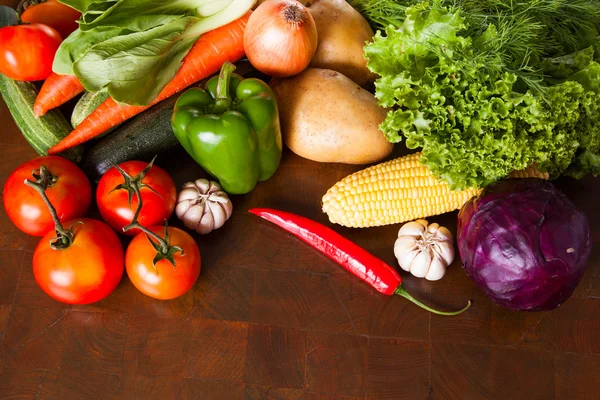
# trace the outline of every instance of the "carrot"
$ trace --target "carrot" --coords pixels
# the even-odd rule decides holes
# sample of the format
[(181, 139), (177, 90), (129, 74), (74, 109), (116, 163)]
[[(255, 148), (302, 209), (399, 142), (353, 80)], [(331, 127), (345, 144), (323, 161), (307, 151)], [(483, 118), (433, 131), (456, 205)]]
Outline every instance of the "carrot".
[(153, 105), (181, 91), (190, 85), (199, 81), (217, 72), (225, 61), (236, 62), (244, 56), (243, 41), (243, 35), (251, 10), (245, 16), (224, 26), (203, 34), (194, 45), (184, 59), (180, 68), (175, 76), (150, 105), (144, 106), (119, 105), (110, 97), (96, 109), (65, 138), (48, 150), (48, 154), (56, 154), (87, 141), (101, 134), (107, 130), (127, 120), (149, 108)]
[(34, 114), (37, 119), (47, 113), (46, 112), (63, 104), (84, 91), (84, 88), (75, 75), (59, 75), (53, 72), (45, 81), (42, 86), (34, 104)]

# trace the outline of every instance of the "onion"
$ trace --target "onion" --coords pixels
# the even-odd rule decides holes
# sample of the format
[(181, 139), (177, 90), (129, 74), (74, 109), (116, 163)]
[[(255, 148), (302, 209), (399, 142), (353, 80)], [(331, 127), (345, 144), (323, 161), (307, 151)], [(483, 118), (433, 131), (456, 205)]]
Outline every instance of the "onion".
[(247, 57), (255, 68), (268, 75), (276, 77), (285, 77), (294, 75), (303, 71), (309, 64), (316, 51), (318, 41), (316, 26), (312, 16), (303, 4), (295, 0), (268, 0), (260, 5), (252, 14), (249, 19), (244, 34), (244, 48)]

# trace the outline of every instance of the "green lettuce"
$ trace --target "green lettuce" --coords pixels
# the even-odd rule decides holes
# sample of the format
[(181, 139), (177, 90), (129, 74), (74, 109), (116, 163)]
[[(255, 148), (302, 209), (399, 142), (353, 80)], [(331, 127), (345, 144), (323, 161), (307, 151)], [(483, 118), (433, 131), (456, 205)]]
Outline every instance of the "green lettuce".
[[(473, 31), (458, 7), (444, 7), (441, 1), (431, 3), (423, 2), (407, 8), (404, 21), (376, 34), (373, 42), (365, 47), (369, 69), (381, 76), (376, 82), (376, 95), (381, 105), (391, 110), (380, 127), (390, 142), (404, 141), (409, 149), (423, 149), (422, 161), (437, 176), (445, 180), (454, 188), (482, 187), (504, 177), (514, 170), (523, 169), (534, 164), (556, 176), (567, 171), (572, 163), (579, 159), (580, 170), (597, 171), (597, 163), (592, 155), (600, 154), (599, 142), (600, 66), (594, 60), (594, 48), (579, 49), (576, 53), (540, 60), (538, 67), (545, 66), (547, 75), (528, 66), (516, 71), (511, 64), (514, 59), (498, 50), (507, 36), (505, 28), (490, 24), (476, 36), (464, 36)], [(552, 74), (553, 81), (540, 79)]]

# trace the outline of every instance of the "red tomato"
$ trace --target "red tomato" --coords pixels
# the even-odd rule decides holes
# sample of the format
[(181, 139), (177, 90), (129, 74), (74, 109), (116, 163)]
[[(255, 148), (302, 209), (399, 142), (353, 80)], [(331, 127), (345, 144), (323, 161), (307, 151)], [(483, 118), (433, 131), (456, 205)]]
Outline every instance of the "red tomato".
[[(142, 187), (140, 191), (143, 203), (142, 210), (137, 221), (144, 227), (163, 224), (172, 214), (176, 203), (176, 187), (171, 177), (161, 167), (153, 166), (141, 182), (154, 189), (157, 193), (147, 187)], [(104, 220), (114, 229), (118, 232), (123, 232), (122, 229), (131, 222), (138, 205), (137, 197), (134, 193), (130, 206), (128, 198), (128, 191), (124, 189), (113, 190), (126, 181), (117, 169), (113, 167), (103, 175), (98, 184), (96, 195), (99, 210)], [(137, 161), (129, 161), (118, 165), (133, 178), (145, 169), (148, 163)], [(140, 232), (137, 228), (125, 233), (132, 236)]]
[[(126, 251), (125, 262), (127, 273), (134, 286), (143, 293), (154, 298), (164, 300), (172, 299), (182, 295), (191, 289), (199, 277), (201, 266), (201, 257), (197, 244), (191, 236), (183, 230), (173, 227), (168, 227), (170, 245), (181, 247), (184, 251), (183, 256), (180, 251), (174, 255), (175, 267), (166, 259), (160, 260), (154, 267), (153, 260), (158, 253), (143, 232), (133, 238)], [(165, 233), (165, 227), (161, 226), (151, 227), (150, 230), (163, 238)]]
[(28, 24), (26, 25), (8, 26), (0, 28), (0, 72), (12, 79), (23, 81), (29, 81), (44, 80), (51, 74), (54, 57), (57, 50), (62, 41), (60, 34), (54, 29), (42, 24)]
[(74, 240), (68, 248), (63, 250), (55, 250), (50, 247), (49, 241), (56, 236), (56, 232), (48, 232), (40, 241), (33, 255), (33, 269), (35, 280), (43, 291), (56, 300), (71, 304), (87, 304), (98, 301), (106, 297), (116, 288), (122, 277), (124, 268), (124, 258), (122, 246), (116, 234), (103, 222), (90, 219), (78, 219), (69, 221), (63, 225), (66, 230), (74, 225)]
[(33, 189), (24, 184), (25, 179), (34, 180), (32, 172), (40, 169), (42, 165), (46, 166), (52, 175), (56, 177), (55, 183), (46, 190), (46, 194), (56, 210), (60, 220), (63, 221), (84, 216), (90, 206), (92, 193), (91, 186), (86, 176), (73, 162), (58, 156), (44, 156), (32, 160), (23, 164), (11, 173), (6, 182), (3, 194), (4, 203), (7, 214), (11, 220), (21, 231), (34, 236), (41, 236), (54, 230), (54, 223), (50, 213), (41, 196)]
[(68, 6), (57, 1), (47, 1), (28, 7), (21, 15), (21, 21), (29, 23), (38, 23), (46, 25), (56, 30), (61, 35), (63, 39), (70, 35), (74, 31), (79, 27), (77, 21), (81, 16), (80, 12)]

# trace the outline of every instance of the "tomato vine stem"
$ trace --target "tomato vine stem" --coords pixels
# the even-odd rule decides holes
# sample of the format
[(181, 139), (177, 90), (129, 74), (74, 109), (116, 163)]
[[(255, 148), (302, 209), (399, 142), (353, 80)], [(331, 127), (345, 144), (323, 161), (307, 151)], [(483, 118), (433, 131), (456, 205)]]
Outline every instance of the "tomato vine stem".
[(143, 183), (143, 179), (150, 170), (156, 158), (156, 155), (151, 162), (136, 176), (132, 177), (118, 165), (116, 167), (124, 179), (124, 183), (114, 188), (113, 190), (123, 189), (128, 191), (130, 206), (134, 195), (137, 197), (138, 204), (131, 222), (122, 229), (126, 232), (132, 229), (138, 229), (144, 233), (151, 244), (158, 253), (152, 262), (156, 270), (156, 263), (162, 259), (166, 259), (172, 264), (175, 269), (176, 263), (173, 256), (179, 251), (183, 256), (184, 250), (180, 247), (170, 245), (168, 230), (168, 221), (165, 219), (165, 234), (164, 238), (140, 224), (138, 220), (143, 206), (143, 202), (141, 194), (141, 188), (147, 188), (158, 194), (152, 187)]
[(50, 244), (51, 248), (55, 250), (63, 250), (67, 248), (72, 244), (74, 237), (74, 233), (72, 228), (65, 230), (54, 207), (46, 194), (46, 190), (56, 182), (58, 178), (51, 173), (46, 166), (42, 165), (39, 170), (32, 171), (32, 175), (35, 179), (35, 181), (27, 179), (23, 183), (30, 187), (40, 194), (51, 215), (55, 225), (55, 231), (58, 237), (51, 239)]

